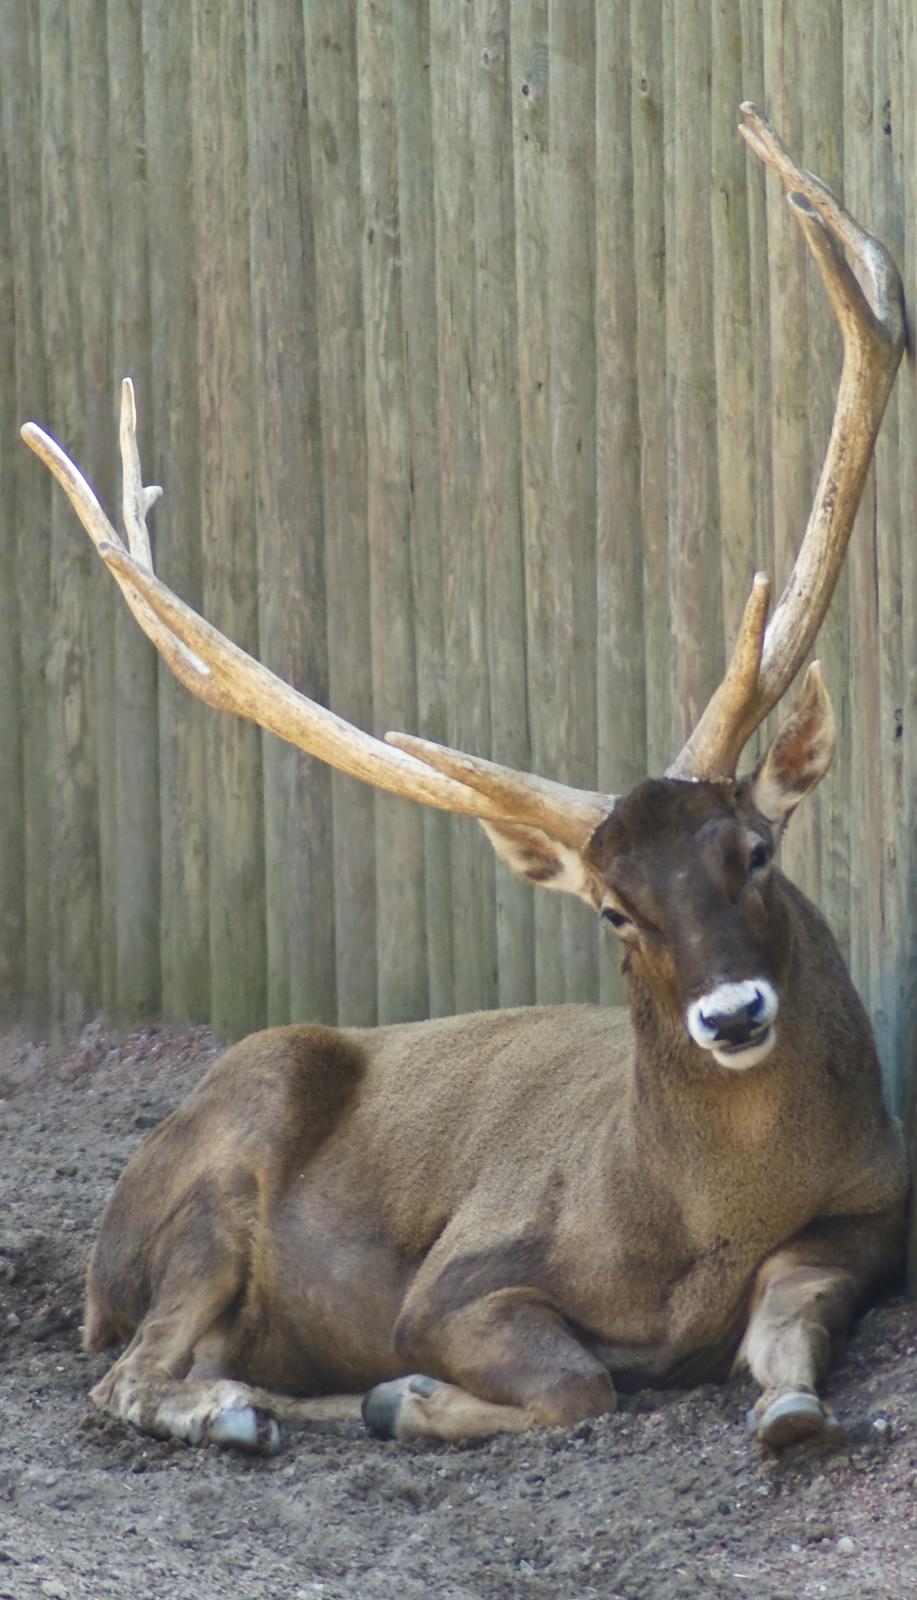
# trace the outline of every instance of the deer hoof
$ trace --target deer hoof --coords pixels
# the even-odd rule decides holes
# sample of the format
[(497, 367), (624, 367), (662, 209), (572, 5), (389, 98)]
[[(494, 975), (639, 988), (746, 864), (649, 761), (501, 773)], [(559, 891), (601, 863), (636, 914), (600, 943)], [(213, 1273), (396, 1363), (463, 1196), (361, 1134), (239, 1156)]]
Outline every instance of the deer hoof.
[(437, 1380), (421, 1374), (416, 1374), (377, 1385), (366, 1394), (362, 1407), (362, 1415), (367, 1428), (376, 1437), (383, 1439), (395, 1439), (399, 1437), (398, 1424), (401, 1411), (407, 1396), (413, 1393), (427, 1399), (440, 1386)]
[(837, 1421), (823, 1406), (815, 1395), (804, 1391), (792, 1391), (781, 1394), (760, 1412), (753, 1408), (748, 1415), (748, 1426), (761, 1442), (778, 1449), (839, 1428)]
[(268, 1413), (250, 1406), (242, 1406), (217, 1412), (206, 1427), (205, 1436), (206, 1442), (243, 1450), (254, 1454), (273, 1455), (278, 1453), (282, 1444), (282, 1434), (277, 1420)]

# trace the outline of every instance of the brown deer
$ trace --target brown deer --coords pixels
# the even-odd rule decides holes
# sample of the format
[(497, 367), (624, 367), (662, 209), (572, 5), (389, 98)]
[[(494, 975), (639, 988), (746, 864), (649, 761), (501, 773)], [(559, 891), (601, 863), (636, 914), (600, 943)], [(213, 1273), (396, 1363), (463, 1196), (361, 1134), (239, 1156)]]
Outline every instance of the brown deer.
[[(750, 1420), (759, 1438), (776, 1447), (833, 1425), (815, 1389), (852, 1317), (900, 1268), (904, 1231), (905, 1166), (900, 1135), (883, 1104), (872, 1032), (823, 919), (773, 863), (783, 824), (830, 764), (835, 738), (831, 706), (816, 663), (755, 771), (736, 781), (736, 763), (751, 734), (792, 683), (817, 632), (839, 573), (904, 337), (900, 281), (890, 258), (816, 179), (796, 166), (763, 116), (744, 105), (744, 137), (783, 180), (842, 329), (845, 361), (826, 460), (793, 576), (768, 625), (768, 581), (756, 576), (727, 674), (666, 778), (644, 782), (624, 798), (577, 791), (399, 734), (380, 743), (305, 699), (217, 633), (153, 577), (144, 515), (160, 491), (141, 485), (130, 384), (125, 384), (122, 434), (129, 555), (73, 463), (33, 424), (23, 434), (59, 478), (136, 617), (181, 680), (212, 706), (247, 717), (340, 768), (396, 793), (480, 819), (503, 860), (532, 883), (580, 895), (611, 923), (623, 944), (629, 1008), (534, 1007), (368, 1030), (294, 1026), (258, 1033), (229, 1050), (132, 1158), (110, 1198), (90, 1268), (84, 1343), (90, 1352), (130, 1340), (92, 1398), (147, 1432), (271, 1451), (279, 1446), (279, 1420), (353, 1415), (361, 1391), (367, 1425), (382, 1436), (457, 1439), (575, 1421), (613, 1409), (616, 1386), (701, 1381), (746, 1363), (762, 1390)], [(867, 285), (865, 293), (840, 250), (847, 248)]]

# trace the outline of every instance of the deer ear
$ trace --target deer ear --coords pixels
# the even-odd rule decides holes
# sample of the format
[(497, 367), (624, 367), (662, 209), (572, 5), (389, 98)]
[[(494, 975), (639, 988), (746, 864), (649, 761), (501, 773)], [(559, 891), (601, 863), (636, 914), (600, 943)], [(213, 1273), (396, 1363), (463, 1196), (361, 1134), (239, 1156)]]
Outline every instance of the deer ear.
[(835, 721), (831, 704), (818, 662), (813, 662), (807, 671), (801, 692), (791, 712), (784, 720), (750, 780), (750, 796), (757, 810), (778, 830), (783, 826), (799, 802), (816, 786), (830, 765), (835, 746)]
[(483, 826), (498, 856), (517, 875), (541, 887), (571, 893), (586, 901), (592, 908), (596, 907), (593, 878), (581, 854), (577, 849), (559, 842), (536, 827), (521, 824), (482, 822)]

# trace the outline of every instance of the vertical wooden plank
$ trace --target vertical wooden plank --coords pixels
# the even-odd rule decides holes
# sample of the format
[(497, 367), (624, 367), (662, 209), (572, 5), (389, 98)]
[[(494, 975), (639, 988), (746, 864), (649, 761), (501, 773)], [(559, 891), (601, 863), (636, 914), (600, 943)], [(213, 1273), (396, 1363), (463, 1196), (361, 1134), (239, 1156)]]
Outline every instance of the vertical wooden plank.
[[(253, 337), (255, 500), (259, 574), (261, 659), (284, 679), (323, 704), (328, 698), (327, 626), (318, 427), (318, 375), (312, 219), (302, 13), (296, 8), (265, 7), (246, 0), (246, 75)], [(263, 742), (266, 869), (267, 1017), (272, 1024), (293, 1019), (334, 1020), (336, 1015), (331, 785), (329, 770), (271, 736)]]
[[(159, 812), (157, 656), (123, 605), (118, 607), (115, 624), (115, 665), (118, 688), (115, 716), (116, 740), (117, 1007), (121, 1020), (132, 1022), (158, 1014), (160, 995), (159, 938)], [(117, 217), (112, 233), (111, 280), (114, 366), (118, 377), (132, 375), (138, 393), (141, 459), (151, 460), (149, 416), (150, 374), (150, 326), (142, 43), (139, 0), (110, 0), (108, 11), (108, 58), (110, 93), (109, 158), (113, 193), (117, 198)]]
[[(526, 697), (525, 595), (519, 467), (520, 437), (512, 147), (511, 5), (508, 0), (476, 0), (474, 22), (474, 81), (471, 131), (474, 154), (474, 219), (477, 347), (476, 360), (480, 390), (478, 495), (486, 579), (488, 673), (491, 685), (491, 749), (494, 760), (523, 771), (532, 768)], [(498, 865), (496, 876), (496, 919), (499, 1003), (503, 1006), (532, 1003), (535, 992), (533, 940), (534, 908), (531, 890)]]
[[(593, 8), (553, 0), (549, 15), (551, 62), (551, 155), (549, 180), (551, 388), (550, 395), (551, 493), (557, 575), (554, 660), (559, 682), (557, 706), (562, 742), (562, 781), (594, 788), (596, 755), (595, 649), (596, 637), (595, 549), (595, 323), (594, 319), (595, 235), (595, 37)], [(565, 896), (562, 916), (565, 998), (572, 1001), (596, 998), (598, 975), (595, 920), (581, 903)]]
[[(74, 186), (80, 257), (94, 267), (79, 273), (79, 318), (81, 330), (81, 407), (85, 444), (84, 464), (101, 501), (116, 517), (120, 485), (117, 434), (113, 422), (113, 400), (117, 385), (111, 349), (112, 297), (108, 274), (101, 265), (111, 259), (111, 188), (109, 168), (109, 105), (107, 45), (107, 0), (71, 0), (69, 13), (71, 70), (73, 83)], [(89, 592), (93, 711), (98, 779), (97, 799), (100, 890), (100, 956), (101, 1002), (105, 1015), (114, 1016), (117, 1008), (117, 877), (116, 706), (118, 686), (115, 664), (115, 610), (121, 603), (116, 587), (93, 561)]]
[(674, 6), (673, 104), (674, 126), (672, 225), (673, 276), (667, 322), (672, 381), (670, 389), (672, 411), (670, 444), (674, 501), (670, 523), (670, 599), (672, 619), (673, 700), (678, 720), (676, 734), (679, 744), (694, 725), (721, 675), (724, 660), (720, 541), (718, 523), (714, 363), (711, 281), (712, 253), (710, 218), (710, 94), (707, 67), (710, 49), (710, 18), (703, 8)]
[[(789, 575), (808, 512), (811, 474), (808, 418), (807, 341), (808, 254), (801, 233), (788, 212), (782, 184), (769, 174), (766, 183), (768, 238), (768, 292), (770, 307), (770, 351), (771, 463), (774, 529), (773, 557), (768, 566), (776, 599)], [(795, 69), (801, 50), (795, 10), (771, 5), (764, 13), (764, 102), (771, 118), (791, 150), (803, 150), (803, 111), (795, 87)], [(812, 809), (801, 808), (782, 845), (782, 864), (789, 875), (817, 901), (819, 890), (816, 855), (812, 847)]]
[(667, 488), (668, 427), (665, 297), (666, 265), (665, 189), (664, 185), (666, 105), (663, 78), (663, 6), (660, 0), (632, 0), (630, 11), (632, 80), (631, 125), (633, 172), (633, 237), (636, 308), (636, 369), (640, 445), (640, 523), (644, 578), (643, 621), (647, 720), (646, 739), (647, 773), (660, 775), (672, 757), (671, 627), (668, 576), (669, 510)]
[[(477, 495), (479, 464), (478, 381), (474, 317), (473, 154), (471, 139), (472, 86), (475, 75), (471, 8), (434, 0), (431, 6), (431, 63), (433, 136), (437, 157), (435, 193), (440, 447), (440, 484), (445, 600), (444, 604), (450, 743), (462, 749), (485, 752), (491, 741), (484, 574)], [(494, 869), (490, 849), (478, 831), (457, 819), (452, 833), (452, 901), (455, 924), (456, 1005), (459, 1010), (477, 1009), (497, 1003)]]
[[(596, 576), (597, 610), (596, 667), (598, 785), (611, 792), (625, 792), (647, 775), (646, 696), (643, 614), (643, 554), (641, 538), (640, 443), (637, 380), (637, 294), (634, 247), (634, 181), (631, 154), (631, 88), (633, 80), (629, 13), (627, 7), (596, 8), (596, 196), (596, 254), (595, 279), (597, 479)], [(621, 1000), (614, 946), (602, 950), (599, 991), (605, 1003)]]
[[(556, 540), (552, 517), (549, 406), (551, 365), (549, 295), (550, 62), (547, 0), (533, 0), (533, 4), (513, 8), (511, 38), (516, 288), (519, 341), (518, 349), (521, 490), (526, 598), (527, 691), (533, 770), (553, 778), (560, 777), (560, 733), (553, 651), (556, 568)], [(540, 1004), (563, 1001), (564, 979), (561, 951), (563, 903), (559, 895), (536, 892), (534, 897), (535, 995)]]
[[(899, 479), (902, 457), (913, 445), (913, 435), (901, 436), (899, 426), (900, 387), (895, 386), (877, 443), (875, 540), (877, 546), (879, 673), (878, 733), (882, 774), (880, 833), (880, 924), (874, 931), (877, 953), (878, 994), (874, 1017), (890, 1097), (899, 1114), (905, 1105), (903, 1001), (904, 948), (908, 934), (902, 878), (905, 797), (902, 735), (905, 662), (902, 646), (903, 585), (903, 531), (900, 516), (901, 490)], [(901, 29), (896, 0), (881, 0), (874, 15), (874, 50), (871, 121), (872, 207), (866, 224), (887, 243), (899, 265), (903, 263), (905, 182), (893, 141), (893, 103), (896, 117), (900, 112)]]
[[(362, 263), (367, 461), (367, 510), (369, 531), (373, 712), (376, 731), (418, 724), (410, 559), (410, 478), (400, 269), (397, 140), (394, 112), (394, 68), (391, 4), (362, 0), (357, 9), (360, 166), (363, 219)], [(378, 1015), (380, 1023), (424, 1016), (428, 1002), (424, 934), (423, 835), (419, 812), (404, 802), (378, 793), (375, 805), (377, 900)]]
[[(97, 773), (92, 725), (90, 597), (92, 551), (67, 502), (57, 494), (51, 502), (51, 614), (54, 622), (46, 645), (49, 722), (50, 849), (45, 869), (49, 872), (52, 913), (48, 922), (51, 1038), (68, 1039), (97, 1011), (100, 995), (99, 952), (99, 868), (97, 822)], [(42, 226), (45, 284), (43, 324), (49, 359), (48, 403), (52, 429), (80, 456), (84, 445), (80, 387), (79, 240), (75, 217), (69, 31), (66, 0), (45, 0), (41, 13), (41, 76)]]
[[(917, 921), (917, 896), (912, 892), (917, 879), (917, 542), (912, 531), (917, 527), (917, 452), (907, 447), (902, 450), (899, 465), (902, 598), (902, 663), (903, 842), (901, 884), (904, 912), (901, 947), (898, 954), (902, 992), (902, 1027), (901, 1048), (904, 1102), (911, 1171), (917, 1170)], [(912, 70), (917, 58), (917, 16), (909, 0), (897, 0), (902, 43), (901, 62), (892, 84), (891, 126), (901, 184), (901, 217), (903, 228), (903, 253), (900, 263), (904, 280), (907, 327), (906, 350), (898, 380), (899, 439), (912, 442), (917, 436), (917, 308), (906, 286), (914, 282), (917, 259), (917, 190), (912, 179), (917, 166), (917, 109), (912, 91)], [(909, 1293), (917, 1292), (917, 1194), (912, 1187), (907, 1273)]]
[[(851, 904), (849, 891), (851, 746), (850, 741), (850, 704), (849, 565), (844, 570), (816, 646), (834, 706), (840, 735), (832, 768), (825, 782), (800, 814), (796, 858), (819, 852), (818, 903), (833, 928), (845, 957), (849, 954)], [(800, 61), (800, 93), (804, 132), (801, 159), (838, 193), (843, 193), (843, 58), (841, 17), (833, 0), (818, 0), (807, 9), (806, 46)], [(814, 496), (823, 453), (829, 436), (839, 378), (842, 348), (836, 322), (815, 265), (807, 262), (807, 408), (810, 448), (808, 497)]]
[[(22, 1020), (37, 1031), (48, 1024), (49, 878), (46, 657), (49, 628), (50, 481), (38, 462), (19, 446), (14, 465), (17, 527), (15, 582), (20, 616), (24, 619), (21, 643), (22, 782), (23, 786), (25, 931)], [(40, 128), (39, 8), (26, 6), (17, 13), (17, 26), (6, 30), (0, 57), (0, 99), (9, 183), (13, 305), (15, 320), (15, 398), (17, 421), (48, 418), (46, 346), (43, 321), (43, 265), (40, 148), (37, 138), (23, 136), (23, 130)]]
[[(753, 416), (754, 450), (753, 477), (754, 560), (756, 569), (766, 570), (775, 582), (773, 570), (773, 494), (771, 429), (770, 304), (767, 288), (768, 260), (766, 175), (762, 164), (743, 145), (743, 168), (745, 184), (749, 246), (751, 340), (754, 355)], [(740, 0), (742, 47), (742, 98), (766, 107), (763, 9), (758, 0)]]
[(756, 567), (754, 386), (755, 352), (752, 340), (751, 279), (746, 148), (736, 129), (738, 108), (742, 100), (742, 36), (740, 11), (734, 0), (715, 0), (711, 7), (711, 149), (710, 210), (712, 233), (712, 328), (714, 361), (717, 486), (722, 555), (723, 626), (727, 647), (731, 649)]
[[(24, 877), (23, 752), (21, 691), (19, 607), (15, 583), (16, 557), (15, 452), (19, 450), (15, 383), (0, 383), (0, 721), (5, 733), (0, 745), (0, 794), (4, 795), (0, 815), (0, 1026), (19, 1022), (24, 980), (25, 891)], [(7, 152), (4, 139), (0, 138), (0, 265), (0, 371), (11, 374), (15, 371), (13, 263), (7, 244), (12, 236)]]
[[(395, 103), (398, 127), (398, 194), (401, 248), (402, 301), (411, 314), (403, 319), (404, 356), (407, 391), (414, 641), (417, 668), (418, 732), (441, 743), (448, 739), (438, 461), (438, 402), (432, 125), (431, 121), (429, 0), (394, 0)], [(451, 825), (448, 816), (430, 807), (422, 810), (429, 1016), (441, 1016), (454, 1011), (453, 920), (451, 901)]]
[[(304, 8), (311, 170), (317, 274), (323, 513), (325, 537), (330, 703), (337, 712), (366, 729), (372, 722), (369, 578), (363, 368), (360, 189), (355, 22), (350, 0), (328, 0), (327, 5)], [(374, 796), (366, 786), (336, 773), (332, 778), (336, 972), (338, 1019), (348, 1024), (370, 1024), (376, 1020), (376, 951), (367, 930), (376, 927)]]
[[(144, 95), (150, 228), (151, 390), (147, 399), (152, 415), (154, 455), (146, 465), (147, 477), (165, 488), (154, 518), (156, 567), (166, 583), (198, 609), (202, 605), (199, 461), (199, 414), (194, 240), (192, 220), (191, 81), (191, 12), (186, 8), (176, 9), (166, 0), (144, 0), (142, 16), (145, 69)], [(206, 761), (207, 721), (213, 714), (165, 671), (160, 680), (161, 916), (162, 1013), (171, 1021), (202, 1020), (209, 1016), (210, 982)]]
[[(871, 473), (853, 532), (849, 560), (851, 592), (851, 704), (852, 722), (851, 847), (851, 966), (854, 979), (872, 1016), (878, 998), (876, 978), (878, 954), (875, 942), (881, 923), (881, 797), (884, 778), (879, 730), (879, 648), (876, 600), (875, 483)], [(870, 136), (872, 100), (873, 6), (846, 0), (843, 10), (844, 132), (844, 198), (851, 211), (869, 226), (872, 182)]]
[[(245, 123), (244, 14), (242, 0), (195, 0), (193, 13), (192, 78), (195, 252), (197, 267), (201, 432), (201, 523), (204, 611), (221, 630), (255, 655), (258, 651), (256, 556), (254, 534), (251, 383), (251, 305)], [(211, 1016), (216, 1032), (232, 1038), (263, 1024), (265, 1016), (265, 931), (260, 736), (249, 722), (209, 716), (207, 738), (211, 981)]]

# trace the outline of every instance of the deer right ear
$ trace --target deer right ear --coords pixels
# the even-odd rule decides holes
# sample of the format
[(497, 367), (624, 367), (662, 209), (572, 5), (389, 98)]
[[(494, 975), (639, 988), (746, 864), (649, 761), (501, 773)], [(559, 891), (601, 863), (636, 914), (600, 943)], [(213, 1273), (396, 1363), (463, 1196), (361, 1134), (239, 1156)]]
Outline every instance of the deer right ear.
[(795, 807), (818, 783), (830, 764), (835, 748), (835, 718), (818, 662), (813, 662), (807, 671), (801, 692), (791, 712), (783, 721), (750, 780), (750, 796), (757, 810), (778, 830), (785, 824)]
[(558, 841), (536, 827), (522, 824), (481, 822), (498, 856), (518, 876), (541, 887), (571, 893), (584, 900), (595, 910), (597, 904), (593, 877), (579, 850)]

